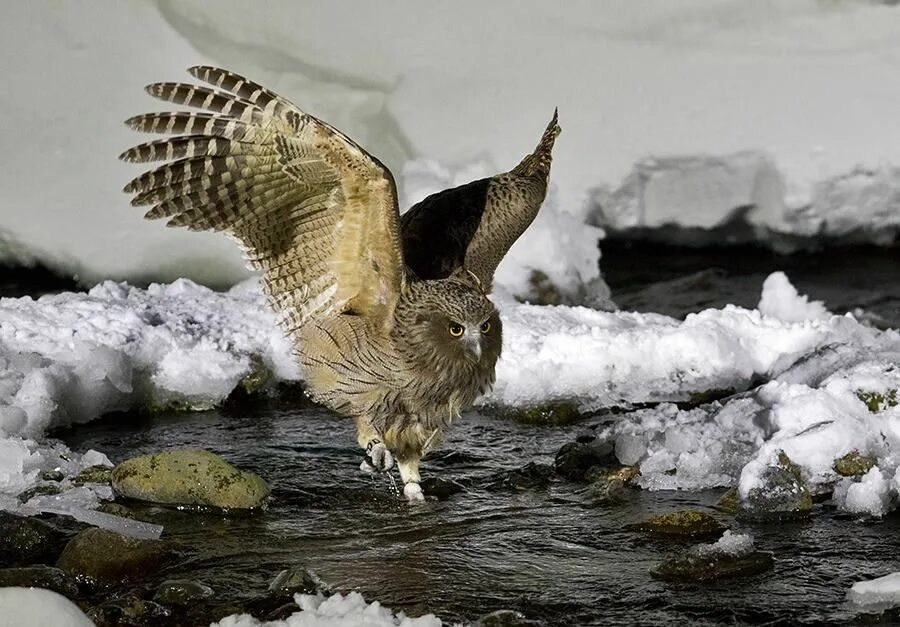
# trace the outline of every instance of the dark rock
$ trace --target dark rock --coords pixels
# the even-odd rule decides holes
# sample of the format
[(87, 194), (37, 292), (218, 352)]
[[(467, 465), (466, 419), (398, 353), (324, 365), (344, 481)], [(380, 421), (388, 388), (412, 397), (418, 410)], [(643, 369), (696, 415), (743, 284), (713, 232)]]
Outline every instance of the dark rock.
[(84, 469), (73, 479), (73, 483), (80, 486), (87, 483), (110, 484), (111, 482), (112, 467), (101, 465), (95, 465)]
[(83, 580), (103, 585), (108, 585), (127, 580), (138, 580), (160, 569), (175, 557), (175, 552), (167, 543), (157, 540), (144, 540), (126, 537), (108, 530), (97, 528), (90, 528), (82, 531), (69, 541), (59, 558), (56, 566)]
[(464, 486), (453, 480), (440, 477), (428, 477), (422, 481), (420, 485), (426, 497), (434, 497), (440, 500), (444, 500), (458, 493), (465, 491)]
[(490, 487), (494, 489), (511, 489), (520, 491), (543, 488), (547, 486), (553, 473), (553, 469), (550, 465), (533, 462), (530, 463), (521, 468), (505, 472), (491, 482)]
[(728, 578), (754, 575), (770, 569), (774, 562), (772, 554), (754, 550), (752, 540), (742, 536), (729, 536), (728, 531), (720, 541), (711, 545), (697, 545), (687, 550), (669, 555), (655, 568), (650, 571), (652, 576), (663, 580), (675, 582), (708, 582)]
[(217, 455), (203, 449), (179, 449), (130, 459), (116, 466), (112, 473), (112, 486), (117, 493), (125, 497), (162, 504), (209, 506), (224, 509), (252, 509), (264, 506), (270, 493), (268, 485), (257, 475), (236, 468)]
[(278, 598), (292, 598), (294, 594), (300, 593), (305, 594), (314, 594), (325, 587), (319, 578), (302, 566), (293, 566), (289, 568), (281, 571), (270, 584), (268, 589), (271, 594)]
[(135, 513), (132, 509), (119, 503), (106, 501), (100, 504), (97, 509), (104, 513), (134, 520), (137, 520)]
[(475, 627), (531, 627), (540, 625), (542, 623), (528, 619), (522, 613), (512, 610), (498, 610), (483, 616), (476, 621)]
[(214, 597), (215, 593), (212, 588), (202, 583), (189, 580), (168, 580), (160, 584), (153, 599), (154, 601), (163, 605), (174, 606), (187, 606), (197, 602), (206, 600)]
[(7, 512), (0, 511), (0, 564), (7, 566), (27, 565), (44, 562), (53, 563), (68, 538), (69, 534), (38, 518), (18, 516)]
[(854, 450), (835, 460), (833, 467), (836, 473), (845, 477), (853, 477), (865, 475), (877, 464), (877, 459), (872, 456), (865, 456)]
[(746, 499), (741, 500), (737, 513), (739, 519), (760, 522), (808, 518), (812, 507), (812, 496), (802, 476), (801, 470), (784, 453), (779, 452), (776, 464), (767, 468), (762, 477), (765, 486), (758, 488), (752, 488)]
[(628, 530), (640, 531), (659, 536), (680, 537), (701, 537), (717, 535), (721, 534), (724, 528), (714, 517), (707, 513), (695, 510), (683, 510), (650, 516), (643, 522), (627, 525)]
[(112, 598), (93, 608), (88, 613), (89, 618), (95, 622), (98, 627), (116, 627), (120, 626), (135, 627), (155, 627), (171, 616), (171, 611), (155, 602), (142, 599), (136, 594), (130, 593)]
[(557, 473), (571, 480), (578, 481), (584, 480), (592, 469), (607, 467), (619, 467), (620, 465), (614, 454), (614, 447), (611, 442), (599, 440), (594, 440), (588, 443), (570, 442), (561, 447), (556, 456), (554, 466)]
[(0, 569), (0, 587), (32, 587), (48, 589), (63, 595), (71, 599), (78, 596), (78, 588), (76, 580), (71, 576), (60, 569), (48, 566), (40, 565), (36, 566), (13, 568), (6, 568)]

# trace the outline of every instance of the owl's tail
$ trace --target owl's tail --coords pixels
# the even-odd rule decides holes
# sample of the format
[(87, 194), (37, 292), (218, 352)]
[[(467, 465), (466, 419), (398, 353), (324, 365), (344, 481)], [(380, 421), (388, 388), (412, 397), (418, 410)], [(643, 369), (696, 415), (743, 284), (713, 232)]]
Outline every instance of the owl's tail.
[(513, 169), (511, 173), (523, 176), (538, 176), (545, 179), (549, 176), (550, 167), (552, 159), (552, 151), (556, 137), (560, 134), (561, 129), (558, 123), (558, 110), (555, 108), (553, 116), (534, 152), (528, 155)]

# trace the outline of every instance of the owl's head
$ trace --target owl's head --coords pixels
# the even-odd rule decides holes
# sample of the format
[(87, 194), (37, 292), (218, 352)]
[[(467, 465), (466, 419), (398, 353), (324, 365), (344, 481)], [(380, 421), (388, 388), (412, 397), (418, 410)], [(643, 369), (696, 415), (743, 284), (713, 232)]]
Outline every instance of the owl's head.
[(439, 280), (417, 282), (410, 286), (408, 299), (396, 321), (404, 328), (399, 329), (410, 341), (414, 350), (421, 351), (426, 355), (456, 361), (460, 360), (493, 368), (500, 354), (502, 339), (502, 324), (495, 306), (486, 296), (475, 278), (461, 273), (457, 273), (448, 278)]

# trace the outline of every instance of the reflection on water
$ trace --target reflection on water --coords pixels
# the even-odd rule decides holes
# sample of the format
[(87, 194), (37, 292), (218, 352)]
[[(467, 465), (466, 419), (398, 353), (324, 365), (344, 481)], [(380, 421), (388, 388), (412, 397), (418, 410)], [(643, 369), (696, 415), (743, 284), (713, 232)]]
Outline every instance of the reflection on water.
[(776, 553), (775, 569), (755, 577), (699, 587), (661, 583), (649, 578), (648, 569), (679, 543), (654, 539), (622, 529), (652, 513), (686, 507), (709, 507), (720, 492), (687, 493), (630, 491), (616, 504), (599, 502), (586, 487), (554, 478), (547, 487), (519, 491), (495, 487), (497, 475), (533, 461), (551, 463), (557, 449), (585, 426), (535, 428), (472, 413), (453, 426), (442, 449), (426, 458), (423, 476), (437, 474), (460, 481), (467, 489), (445, 500), (410, 506), (398, 498), (386, 479), (363, 476), (357, 469), (361, 457), (353, 444), (352, 423), (315, 408), (292, 411), (268, 411), (236, 416), (215, 412), (140, 420), (119, 416), (60, 434), (74, 449), (98, 448), (115, 460), (172, 447), (199, 446), (218, 452), (237, 465), (260, 473), (273, 487), (273, 505), (263, 514), (231, 518), (151, 508), (143, 512), (167, 527), (165, 535), (191, 548), (189, 559), (165, 576), (198, 579), (212, 586), (220, 598), (235, 601), (260, 597), (277, 571), (296, 563), (309, 567), (336, 591), (360, 591), (367, 598), (413, 615), (434, 611), (446, 621), (471, 620), (496, 609), (516, 609), (547, 624), (637, 625), (739, 623), (774, 624), (842, 623), (850, 619), (843, 605), (846, 590), (856, 580), (900, 570), (900, 527), (895, 516), (879, 524), (836, 519), (827, 507), (819, 505), (813, 522), (744, 528), (756, 537), (758, 548)]

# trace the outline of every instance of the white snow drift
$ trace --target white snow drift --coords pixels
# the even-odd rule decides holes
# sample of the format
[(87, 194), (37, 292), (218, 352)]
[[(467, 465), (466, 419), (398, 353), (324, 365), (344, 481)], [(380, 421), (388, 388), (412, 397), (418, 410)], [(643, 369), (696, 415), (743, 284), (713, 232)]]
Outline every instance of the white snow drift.
[[(900, 335), (863, 326), (850, 315), (835, 316), (797, 292), (782, 273), (767, 278), (758, 310), (730, 306), (690, 315), (682, 322), (662, 315), (627, 312), (606, 313), (578, 307), (538, 307), (500, 298), (505, 340), (495, 390), (480, 402), (518, 407), (565, 400), (586, 409), (653, 403), (663, 404), (627, 414), (607, 429), (622, 463), (641, 465), (640, 484), (652, 489), (699, 488), (739, 483), (746, 495), (781, 451), (802, 467), (814, 489), (835, 483), (834, 459), (853, 451), (876, 458), (878, 466), (860, 480), (848, 479), (838, 483), (834, 499), (846, 511), (879, 515), (892, 508), (900, 485), (900, 415), (894, 391), (900, 386)], [(7, 453), (0, 468), (0, 491), (11, 496), (33, 484), (40, 470), (55, 459), (26, 438), (38, 439), (51, 427), (89, 420), (109, 411), (148, 406), (209, 407), (224, 400), (241, 379), (261, 362), (278, 381), (298, 377), (288, 342), (277, 329), (254, 280), (222, 294), (184, 280), (143, 290), (107, 282), (86, 293), (0, 300), (0, 436)], [(672, 403), (748, 389), (761, 382), (753, 391), (693, 409), (680, 409)], [(882, 395), (884, 403), (871, 411), (859, 394)]]

